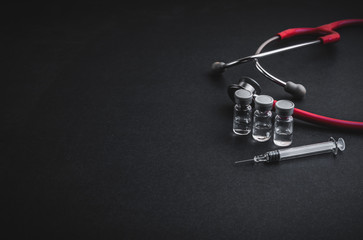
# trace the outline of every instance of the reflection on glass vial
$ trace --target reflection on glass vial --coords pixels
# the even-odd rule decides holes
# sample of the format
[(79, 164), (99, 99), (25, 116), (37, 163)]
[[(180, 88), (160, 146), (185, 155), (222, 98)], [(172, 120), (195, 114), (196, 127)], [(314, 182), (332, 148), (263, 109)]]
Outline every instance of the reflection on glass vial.
[(250, 104), (252, 101), (252, 93), (244, 89), (240, 89), (235, 92), (235, 99), (236, 105), (234, 106), (233, 127), (233, 132), (238, 135), (247, 135), (251, 132), (252, 106), (251, 108)]
[(291, 145), (293, 137), (293, 117), (291, 116), (293, 113), (294, 107), (294, 103), (290, 101), (286, 100), (281, 100), (276, 102), (275, 107), (276, 112), (275, 123), (274, 135), (273, 140), (274, 138), (274, 144), (278, 146), (282, 146), (282, 147)]
[(252, 135), (254, 139), (260, 142), (264, 142), (269, 140), (271, 138), (272, 132), (272, 113), (271, 111), (273, 103), (273, 98), (269, 96), (265, 95), (260, 95), (255, 98), (255, 107), (256, 109), (254, 113), (253, 122), (253, 126)]
[(250, 105), (246, 106), (236, 104), (234, 108), (233, 132), (238, 135), (248, 135), (251, 131), (251, 122), (252, 124), (251, 118), (252, 112), (252, 108)]
[(253, 133), (253, 135), (252, 135), (254, 139), (260, 142), (264, 142), (269, 140), (271, 136), (272, 130), (272, 112), (270, 111), (262, 111), (256, 110), (254, 114)]
[(275, 119), (274, 141), (274, 143), (278, 146), (287, 146), (291, 145), (292, 141), (293, 133), (293, 118), (292, 116), (284, 117), (277, 115)]

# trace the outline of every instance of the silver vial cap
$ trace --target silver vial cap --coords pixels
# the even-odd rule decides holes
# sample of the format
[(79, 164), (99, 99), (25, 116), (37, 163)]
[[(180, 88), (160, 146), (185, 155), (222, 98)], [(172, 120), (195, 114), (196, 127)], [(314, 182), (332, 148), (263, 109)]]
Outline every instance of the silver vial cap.
[(276, 102), (275, 106), (275, 110), (277, 115), (286, 116), (291, 116), (293, 114), (294, 110), (294, 103), (288, 100), (280, 100)]
[(252, 103), (252, 98), (253, 96), (251, 92), (247, 90), (244, 89), (240, 89), (235, 92), (235, 102), (238, 104), (244, 105), (248, 105)]
[(255, 98), (255, 109), (262, 111), (268, 111), (272, 109), (273, 103), (273, 98), (271, 96), (265, 95), (260, 95)]

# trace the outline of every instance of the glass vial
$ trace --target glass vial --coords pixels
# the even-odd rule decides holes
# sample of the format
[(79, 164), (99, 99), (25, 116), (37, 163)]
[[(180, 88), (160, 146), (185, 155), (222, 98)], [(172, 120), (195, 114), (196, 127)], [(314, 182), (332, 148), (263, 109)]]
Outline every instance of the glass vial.
[(233, 125), (233, 132), (238, 135), (247, 135), (251, 132), (252, 120), (252, 108), (250, 105), (252, 101), (252, 93), (244, 89), (240, 89), (235, 92), (235, 99), (236, 105), (234, 106)]
[(282, 147), (291, 145), (293, 136), (293, 119), (292, 115), (294, 110), (294, 103), (290, 101), (286, 100), (280, 100), (276, 102), (275, 106), (275, 110), (276, 114), (275, 121), (274, 135), (273, 140), (274, 140), (274, 144), (278, 146), (282, 146)]
[(265, 95), (260, 95), (255, 98), (255, 110), (253, 120), (254, 121), (253, 126), (252, 135), (254, 139), (260, 142), (264, 142), (269, 140), (271, 138), (272, 130), (272, 114), (271, 110), (273, 105), (273, 98), (269, 96)]

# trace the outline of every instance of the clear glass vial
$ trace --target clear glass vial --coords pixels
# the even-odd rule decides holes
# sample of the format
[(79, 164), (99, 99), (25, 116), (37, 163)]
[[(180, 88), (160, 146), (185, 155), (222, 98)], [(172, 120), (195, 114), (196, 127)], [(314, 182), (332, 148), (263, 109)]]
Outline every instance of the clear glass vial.
[(251, 92), (244, 89), (240, 89), (235, 92), (235, 99), (236, 105), (234, 106), (233, 125), (233, 132), (238, 135), (247, 135), (251, 132), (252, 124), (252, 108), (250, 105), (252, 101), (252, 97), (253, 97)]
[(273, 140), (275, 145), (280, 146), (287, 146), (291, 145), (293, 137), (293, 119), (292, 115), (294, 110), (294, 103), (290, 101), (286, 100), (280, 100), (276, 102), (275, 106), (275, 110), (276, 114), (275, 121), (274, 135)]
[(255, 98), (255, 110), (253, 120), (254, 121), (253, 126), (252, 135), (254, 139), (260, 142), (264, 142), (269, 140), (271, 138), (272, 130), (272, 114), (271, 110), (273, 105), (273, 98), (269, 96), (265, 95), (260, 95)]

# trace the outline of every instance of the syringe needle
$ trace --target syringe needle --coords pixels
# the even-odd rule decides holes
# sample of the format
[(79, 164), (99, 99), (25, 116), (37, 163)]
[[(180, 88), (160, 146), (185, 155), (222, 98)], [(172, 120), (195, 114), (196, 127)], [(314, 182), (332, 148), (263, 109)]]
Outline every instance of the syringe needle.
[(254, 158), (250, 159), (237, 161), (235, 161), (235, 164), (239, 164), (249, 162), (254, 161)]

